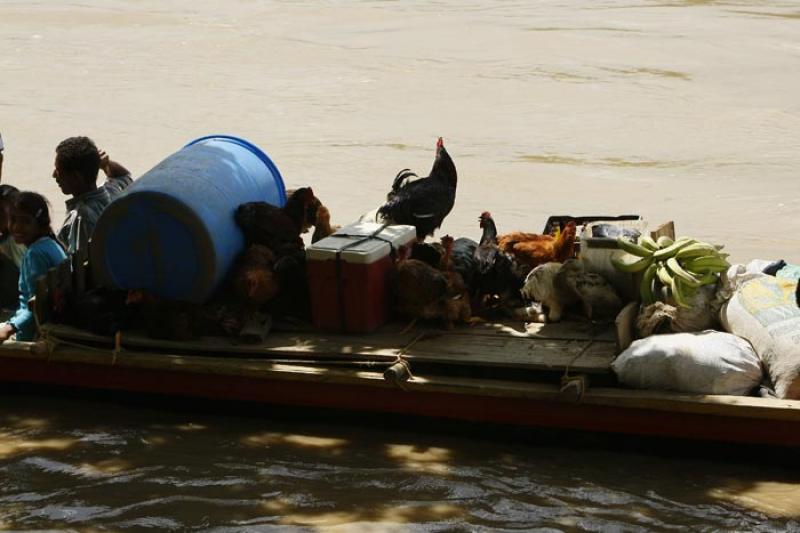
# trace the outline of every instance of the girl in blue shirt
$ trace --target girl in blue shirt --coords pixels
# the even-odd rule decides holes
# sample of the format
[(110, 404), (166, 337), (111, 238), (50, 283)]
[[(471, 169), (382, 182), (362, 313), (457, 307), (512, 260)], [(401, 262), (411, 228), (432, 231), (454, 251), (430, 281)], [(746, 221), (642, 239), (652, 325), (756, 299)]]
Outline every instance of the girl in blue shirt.
[(34, 294), (36, 280), (47, 273), (49, 269), (58, 265), (68, 257), (55, 238), (51, 225), (47, 200), (42, 195), (32, 192), (21, 192), (17, 197), (11, 211), (10, 232), (16, 243), (27, 246), (20, 268), (19, 285), (20, 301), (16, 312), (10, 320), (0, 326), (0, 342), (7, 340), (14, 333), (18, 341), (31, 341), (35, 338), (36, 328), (35, 319), (28, 306), (28, 301)]

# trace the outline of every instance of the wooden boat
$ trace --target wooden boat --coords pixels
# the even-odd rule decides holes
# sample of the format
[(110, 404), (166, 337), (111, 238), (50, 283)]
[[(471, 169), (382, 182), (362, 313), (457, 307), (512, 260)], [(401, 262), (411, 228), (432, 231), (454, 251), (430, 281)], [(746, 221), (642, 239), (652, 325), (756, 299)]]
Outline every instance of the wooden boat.
[(331, 335), (305, 331), (274, 333), (260, 346), (236, 345), (221, 339), (204, 339), (202, 343), (161, 342), (129, 334), (116, 341), (60, 325), (43, 325), (43, 339), (34, 343), (7, 343), (0, 346), (0, 381), (241, 401), (378, 413), (394, 413), (428, 418), (682, 438), (786, 446), (800, 446), (800, 401), (626, 390), (615, 385), (609, 366), (618, 350), (619, 335), (613, 328), (567, 322), (549, 325), (500, 323), (445, 331), (423, 329), (400, 334), (400, 325), (394, 323), (369, 336)]
[[(0, 343), (0, 382), (32, 384), (262, 403), (277, 406), (297, 406), (501, 424), (795, 447), (800, 446), (800, 401), (750, 397), (686, 394), (622, 389), (617, 384), (609, 366), (617, 354), (632, 341), (631, 329), (638, 305), (630, 303), (619, 315), (615, 325), (598, 326), (585, 321), (544, 324), (500, 323), (458, 328), (448, 331), (419, 329), (403, 334), (399, 324), (389, 324), (377, 332), (364, 336), (325, 334), (309, 330), (273, 332), (259, 345), (237, 345), (226, 339), (208, 338), (192, 343), (159, 341), (131, 334), (115, 339), (48, 322), (54, 292), (82, 293), (87, 286), (87, 260), (74, 257), (39, 279), (33, 304), (43, 338), (36, 343)], [(657, 230), (675, 234), (670, 222)]]

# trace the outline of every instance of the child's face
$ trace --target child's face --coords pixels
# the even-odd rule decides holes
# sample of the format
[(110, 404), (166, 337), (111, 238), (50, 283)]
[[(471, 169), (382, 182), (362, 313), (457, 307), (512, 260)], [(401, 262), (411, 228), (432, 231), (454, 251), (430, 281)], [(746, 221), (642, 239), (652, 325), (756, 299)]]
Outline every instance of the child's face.
[(41, 237), (41, 230), (37, 221), (33, 216), (23, 211), (17, 209), (11, 212), (10, 225), (10, 229), (12, 236), (17, 244), (21, 244), (26, 246), (30, 245)]

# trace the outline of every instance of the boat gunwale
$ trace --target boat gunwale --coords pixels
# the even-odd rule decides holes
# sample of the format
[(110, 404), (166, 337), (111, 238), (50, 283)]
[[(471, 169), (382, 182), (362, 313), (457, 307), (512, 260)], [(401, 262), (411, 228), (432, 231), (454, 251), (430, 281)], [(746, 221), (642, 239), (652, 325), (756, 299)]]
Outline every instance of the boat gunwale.
[[(41, 343), (12, 343), (0, 344), (0, 360), (7, 358), (70, 365), (112, 366), (123, 372), (127, 369), (160, 370), (168, 373), (191, 374), (208, 374), (220, 376), (243, 377), (262, 380), (298, 381), (395, 389), (399, 397), (405, 392), (428, 392), (501, 398), (513, 398), (590, 407), (596, 406), (730, 417), (800, 422), (800, 401), (742, 396), (692, 394), (674, 392), (638, 390), (612, 387), (590, 388), (577, 400), (574, 395), (562, 394), (556, 384), (483, 378), (416, 375), (401, 388), (384, 380), (381, 372), (365, 369), (332, 368), (299, 358), (292, 362), (274, 361), (255, 358), (223, 356), (223, 357), (182, 355), (136, 351), (115, 352), (105, 349), (84, 349), (66, 346), (44, 349)], [(0, 366), (0, 381), (6, 378)]]

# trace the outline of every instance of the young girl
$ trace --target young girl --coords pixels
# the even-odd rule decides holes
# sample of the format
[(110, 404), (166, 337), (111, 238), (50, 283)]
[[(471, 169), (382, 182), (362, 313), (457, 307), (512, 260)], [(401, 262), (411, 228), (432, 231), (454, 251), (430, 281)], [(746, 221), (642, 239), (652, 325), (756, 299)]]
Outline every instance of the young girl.
[(10, 235), (10, 214), (19, 191), (16, 187), (5, 184), (0, 184), (0, 253), (9, 259), (18, 269), (21, 265), (22, 260), (25, 251), (25, 247), (16, 243)]
[(0, 326), (0, 342), (6, 340), (15, 333), (18, 341), (32, 341), (35, 335), (35, 320), (28, 306), (28, 301), (34, 294), (36, 278), (46, 274), (48, 270), (64, 261), (67, 257), (60, 244), (56, 241), (52, 230), (47, 201), (42, 195), (32, 192), (21, 192), (16, 198), (11, 213), (10, 231), (16, 243), (27, 246), (20, 269), (19, 283), (20, 301), (16, 312), (10, 320)]
[(19, 281), (19, 271), (25, 251), (25, 247), (16, 243), (10, 234), (10, 213), (19, 191), (13, 186), (5, 184), (0, 184), (0, 312), (4, 320), (11, 316), (18, 305), (19, 297), (18, 289)]

